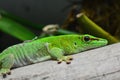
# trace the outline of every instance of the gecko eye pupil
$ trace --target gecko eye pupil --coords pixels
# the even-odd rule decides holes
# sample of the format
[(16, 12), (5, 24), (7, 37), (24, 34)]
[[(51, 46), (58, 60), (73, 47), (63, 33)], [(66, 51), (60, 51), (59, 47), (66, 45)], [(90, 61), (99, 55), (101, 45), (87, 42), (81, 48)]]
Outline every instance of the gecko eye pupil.
[(84, 38), (84, 42), (85, 40), (86, 42), (90, 40), (90, 37), (89, 36), (85, 36)]
[(74, 44), (77, 45), (76, 41)]

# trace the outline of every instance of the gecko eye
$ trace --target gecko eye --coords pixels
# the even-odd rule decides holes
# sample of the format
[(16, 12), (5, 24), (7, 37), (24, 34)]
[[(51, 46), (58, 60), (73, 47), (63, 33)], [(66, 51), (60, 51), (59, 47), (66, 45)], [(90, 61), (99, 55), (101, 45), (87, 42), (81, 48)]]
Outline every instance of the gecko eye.
[(90, 37), (89, 36), (85, 36), (83, 39), (85, 40), (83, 41), (87, 41), (86, 42), (90, 40)]
[(77, 45), (76, 41), (74, 44), (75, 45)]

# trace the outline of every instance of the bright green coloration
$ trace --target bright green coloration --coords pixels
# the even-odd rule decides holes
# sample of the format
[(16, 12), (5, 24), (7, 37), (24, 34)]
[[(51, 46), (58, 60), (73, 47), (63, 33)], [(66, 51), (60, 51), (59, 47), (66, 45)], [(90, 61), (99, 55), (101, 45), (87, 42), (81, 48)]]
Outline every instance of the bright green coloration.
[(85, 35), (76, 35), (72, 34), (74, 35), (66, 35), (56, 36), (48, 37), (40, 39), (36, 39), (28, 42), (26, 42), (9, 47), (3, 51), (0, 55), (0, 74), (6, 74), (10, 72), (10, 68), (13, 67), (19, 67), (35, 63), (47, 60), (52, 59), (58, 60), (58, 63), (62, 63), (60, 62), (64, 61), (67, 63), (70, 63), (70, 60), (72, 60), (72, 57), (70, 56), (66, 56), (64, 55), (69, 55), (77, 53), (83, 51), (93, 48), (94, 48), (106, 45), (107, 44), (107, 40), (105, 39), (95, 37), (87, 34)]

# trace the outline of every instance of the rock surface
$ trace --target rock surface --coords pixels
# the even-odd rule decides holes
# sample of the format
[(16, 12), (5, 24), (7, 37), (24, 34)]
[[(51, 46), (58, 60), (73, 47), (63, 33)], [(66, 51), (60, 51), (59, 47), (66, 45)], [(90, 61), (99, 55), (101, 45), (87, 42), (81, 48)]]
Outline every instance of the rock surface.
[(56, 61), (47, 61), (31, 65), (15, 69), (12, 70), (12, 75), (8, 76), (4, 79), (1, 77), (0, 76), (0, 80), (120, 80), (120, 43), (115, 44), (111, 45), (110, 45), (103, 47), (87, 51), (83, 52), (82, 52), (79, 54), (72, 55), (74, 59), (70, 65), (65, 64), (64, 62), (58, 65)]

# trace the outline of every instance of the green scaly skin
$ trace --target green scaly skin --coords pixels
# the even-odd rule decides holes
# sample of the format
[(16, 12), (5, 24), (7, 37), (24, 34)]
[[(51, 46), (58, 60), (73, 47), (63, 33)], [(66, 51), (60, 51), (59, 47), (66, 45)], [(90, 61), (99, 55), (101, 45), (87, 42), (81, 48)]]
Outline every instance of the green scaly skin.
[(0, 75), (4, 75), (10, 73), (10, 69), (13, 67), (20, 67), (31, 64), (36, 63), (47, 60), (52, 59), (54, 59), (58, 61), (58, 63), (62, 63), (60, 62), (65, 61), (68, 65), (71, 62), (72, 58), (71, 56), (66, 56), (64, 55), (69, 55), (81, 52), (89, 49), (98, 47), (106, 45), (108, 43), (106, 39), (98, 38), (87, 34), (83, 35), (77, 35), (73, 34), (75, 35), (66, 35), (56, 36), (48, 37), (40, 39), (33, 40), (29, 42), (26, 42), (9, 47), (3, 51), (0, 55)]

